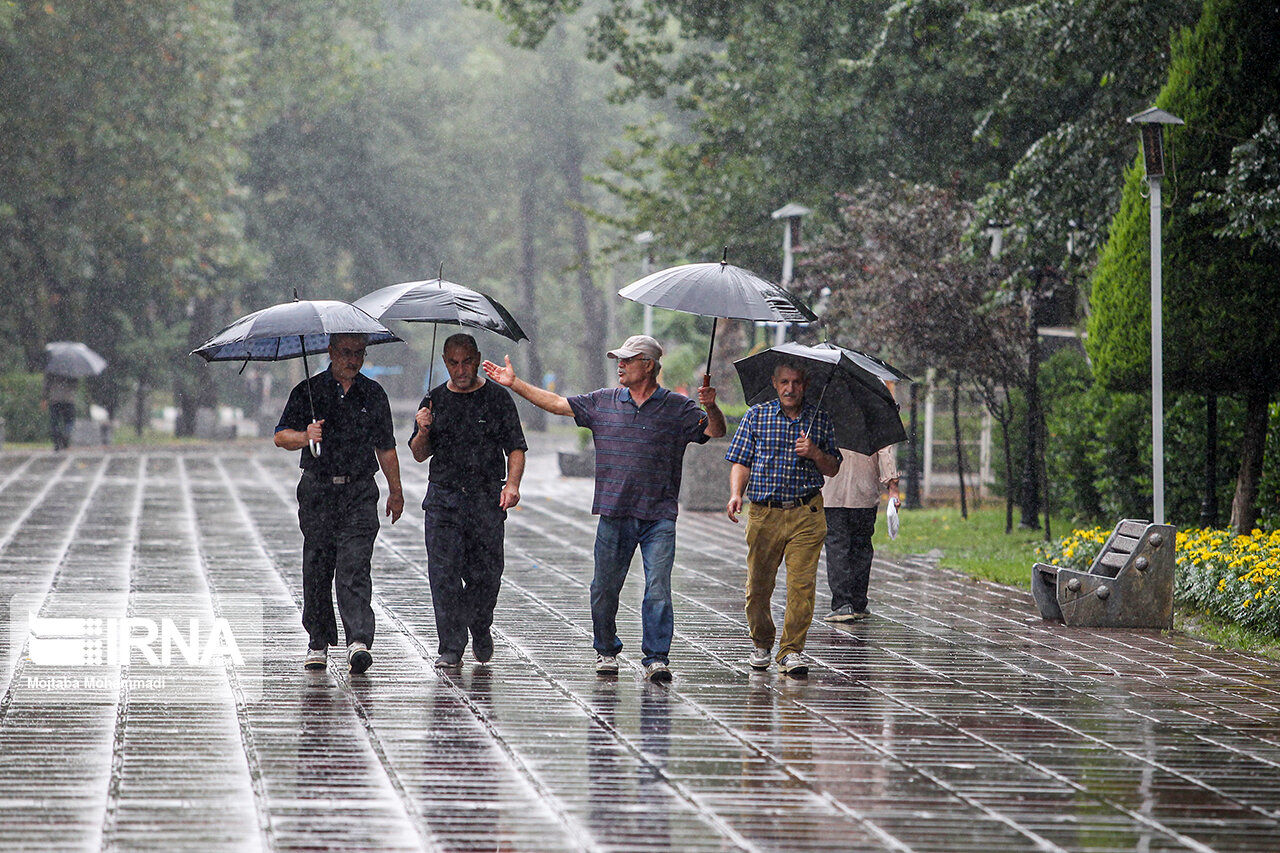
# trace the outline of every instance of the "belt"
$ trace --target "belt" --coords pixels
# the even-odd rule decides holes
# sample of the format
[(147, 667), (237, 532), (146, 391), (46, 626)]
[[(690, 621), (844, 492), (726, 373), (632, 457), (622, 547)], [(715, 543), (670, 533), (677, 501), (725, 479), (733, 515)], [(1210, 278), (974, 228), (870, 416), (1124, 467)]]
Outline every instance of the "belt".
[(808, 494), (791, 500), (765, 500), (753, 501), (751, 502), (765, 507), (786, 509), (799, 507), (809, 503), (821, 494), (821, 490), (816, 490)]
[(321, 475), (306, 471), (305, 474), (321, 483), (328, 485), (344, 485), (357, 482), (365, 478), (362, 476), (357, 476), (349, 475), (337, 476)]

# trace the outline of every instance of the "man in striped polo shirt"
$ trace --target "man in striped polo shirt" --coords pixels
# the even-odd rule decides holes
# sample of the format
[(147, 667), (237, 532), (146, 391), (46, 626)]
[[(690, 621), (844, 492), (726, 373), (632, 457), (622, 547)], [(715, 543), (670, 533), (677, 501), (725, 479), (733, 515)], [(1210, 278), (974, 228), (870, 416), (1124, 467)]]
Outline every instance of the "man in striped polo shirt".
[(653, 337), (637, 334), (606, 355), (617, 360), (618, 386), (567, 398), (517, 379), (508, 356), (504, 367), (487, 361), (483, 365), (486, 375), (548, 412), (574, 418), (577, 424), (591, 429), (596, 453), (595, 489), (592, 512), (600, 516), (595, 544), (591, 604), (597, 674), (610, 675), (618, 672), (617, 656), (623, 647), (615, 629), (619, 598), (634, 552), (639, 546), (646, 576), (642, 609), (642, 662), (646, 678), (657, 683), (671, 681), (668, 659), (673, 632), (673, 613), (670, 581), (674, 558), (675, 526), (684, 452), (687, 445), (726, 435), (726, 424), (712, 387), (700, 387), (697, 397), (705, 412), (689, 398), (658, 385), (662, 348)]

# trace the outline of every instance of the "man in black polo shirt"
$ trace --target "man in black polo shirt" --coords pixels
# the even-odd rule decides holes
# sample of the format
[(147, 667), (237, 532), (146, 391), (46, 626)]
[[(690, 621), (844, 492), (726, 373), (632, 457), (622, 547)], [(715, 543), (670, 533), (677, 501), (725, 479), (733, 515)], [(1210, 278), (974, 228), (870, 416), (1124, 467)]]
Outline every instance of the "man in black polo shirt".
[(502, 387), (479, 376), (481, 357), (473, 336), (459, 332), (444, 342), (443, 355), (450, 379), (427, 393), (416, 415), (409, 446), (416, 462), (431, 458), (428, 490), (423, 502), (428, 570), (438, 637), (438, 668), (458, 667), (470, 632), (475, 659), (484, 664), (494, 652), (491, 629), (504, 563), (503, 537), (506, 511), (519, 501), (519, 486), (524, 471), (527, 446), (512, 396)]
[[(368, 341), (365, 335), (334, 334), (329, 343), (330, 367), (297, 385), (291, 393), (275, 433), (274, 445), (289, 450), (300, 450), (303, 473), (297, 488), (300, 527), (303, 534), (303, 625), (310, 637), (304, 667), (323, 670), (327, 665), (327, 647), (339, 643), (333, 604), (333, 589), (336, 581), (338, 608), (343, 623), (350, 672), (363, 673), (372, 664), (371, 647), (375, 628), (372, 606), (371, 557), (379, 526), (377, 511), (379, 490), (373, 476), (380, 466), (390, 488), (385, 511), (394, 524), (403, 511), (403, 497), (388, 396), (379, 384), (360, 373)], [(309, 442), (319, 443), (321, 453), (313, 455)], [(311, 400), (314, 404), (315, 422), (311, 422)]]

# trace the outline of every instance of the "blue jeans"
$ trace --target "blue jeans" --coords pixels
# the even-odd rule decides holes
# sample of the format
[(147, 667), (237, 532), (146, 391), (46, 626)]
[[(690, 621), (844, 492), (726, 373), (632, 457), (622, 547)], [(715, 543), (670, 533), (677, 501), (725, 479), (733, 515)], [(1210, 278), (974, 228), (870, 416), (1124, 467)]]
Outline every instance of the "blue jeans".
[(645, 588), (642, 607), (642, 664), (647, 665), (654, 660), (667, 662), (673, 633), (673, 612), (671, 594), (671, 575), (674, 559), (675, 537), (675, 521), (665, 519), (652, 521), (633, 518), (600, 516), (594, 548), (595, 567), (590, 596), (593, 627), (593, 647), (599, 654), (616, 655), (622, 650), (622, 643), (617, 635), (616, 620), (620, 594), (637, 546), (641, 552), (645, 575)]

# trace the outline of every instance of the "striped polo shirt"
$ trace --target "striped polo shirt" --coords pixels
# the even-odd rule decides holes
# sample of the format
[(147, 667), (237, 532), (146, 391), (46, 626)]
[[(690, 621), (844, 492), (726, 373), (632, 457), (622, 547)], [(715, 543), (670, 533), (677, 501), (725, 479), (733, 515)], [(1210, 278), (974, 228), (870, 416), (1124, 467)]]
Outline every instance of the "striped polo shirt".
[(609, 517), (627, 517), (645, 520), (676, 519), (684, 450), (689, 442), (706, 443), (707, 416), (691, 398), (659, 387), (640, 407), (636, 407), (628, 388), (601, 389), (591, 393), (568, 398), (576, 423), (592, 431), (595, 451), (595, 488), (592, 513)]

